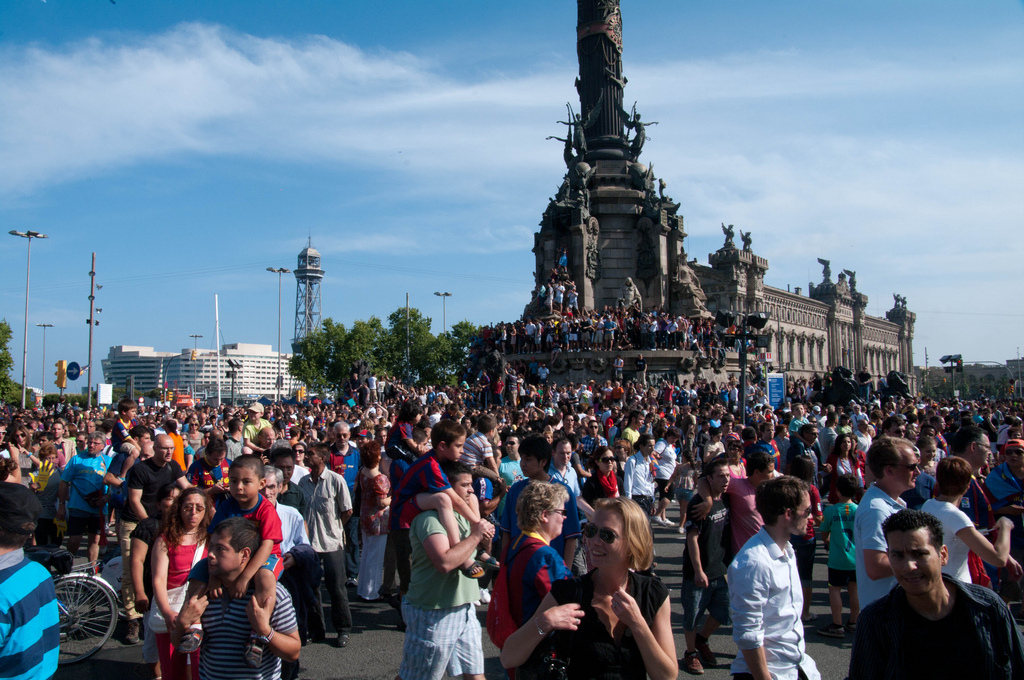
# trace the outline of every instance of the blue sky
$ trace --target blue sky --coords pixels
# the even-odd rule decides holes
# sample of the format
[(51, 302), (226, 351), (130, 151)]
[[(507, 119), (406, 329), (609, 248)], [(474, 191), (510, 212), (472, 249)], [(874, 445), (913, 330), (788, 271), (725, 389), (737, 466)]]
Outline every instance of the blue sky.
[[(265, 267), (291, 267), (309, 235), (324, 257), (323, 313), (341, 322), (388, 314), (410, 298), (441, 330), (441, 306), (433, 291), (451, 291), (447, 319), (484, 323), (516, 318), (527, 301), (532, 279), (532, 234), (564, 171), (559, 143), (547, 141), (575, 93), (574, 1), (501, 3), (208, 2), (116, 0), (11, 0), (0, 4), (0, 217), (5, 229), (42, 231), (52, 238), (33, 245), (28, 384), (41, 383), (40, 323), (48, 323), (46, 381), (57, 358), (86, 362), (89, 256), (96, 250), (101, 313), (94, 361), (115, 344), (151, 345), (167, 351), (191, 346), (190, 333), (204, 334), (199, 346), (213, 347), (213, 294), (219, 292), (223, 341), (277, 344), (277, 281)], [(784, 288), (820, 280), (819, 256), (831, 259), (833, 270), (855, 269), (872, 314), (882, 314), (899, 291), (918, 314), (915, 363), (957, 351), (970, 360), (1005, 360), (1024, 342), (1020, 232), (1024, 223), (1024, 11), (1021, 2), (720, 2), (623, 1), (626, 94), (652, 126), (642, 160), (652, 164), (685, 215), (689, 253), (702, 261), (721, 244), (720, 221), (753, 233), (755, 251), (771, 261), (766, 283)], [(15, 379), (20, 378), (26, 242), (6, 235), (0, 242), (0, 313), (14, 329)], [(287, 345), (294, 319), (294, 280), (285, 279), (283, 326)]]

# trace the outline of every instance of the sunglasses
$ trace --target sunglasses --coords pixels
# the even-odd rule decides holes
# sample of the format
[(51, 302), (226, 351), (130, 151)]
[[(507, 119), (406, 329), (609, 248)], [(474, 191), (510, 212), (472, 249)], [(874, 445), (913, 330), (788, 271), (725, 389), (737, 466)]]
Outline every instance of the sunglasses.
[(597, 535), (605, 544), (613, 544), (619, 537), (612, 531), (608, 529), (600, 529), (592, 524), (586, 524), (582, 529), (582, 533), (586, 538), (590, 539)]
[(565, 508), (561, 508), (559, 509), (551, 509), (547, 510), (547, 512), (560, 514), (564, 517), (568, 517), (568, 512)]
[(893, 464), (897, 467), (902, 467), (907, 469), (911, 471), (916, 471), (920, 470), (920, 463), (914, 463), (912, 464)]
[(613, 457), (604, 457), (600, 459), (599, 458), (599, 462), (604, 463), (610, 463), (615, 462), (616, 459)]

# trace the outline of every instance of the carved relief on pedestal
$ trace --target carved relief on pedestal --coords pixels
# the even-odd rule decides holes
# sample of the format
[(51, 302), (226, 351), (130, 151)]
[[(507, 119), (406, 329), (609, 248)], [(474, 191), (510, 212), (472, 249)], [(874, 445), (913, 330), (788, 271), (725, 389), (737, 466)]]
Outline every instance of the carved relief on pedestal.
[(584, 225), (583, 235), (584, 241), (584, 272), (586, 277), (593, 282), (598, 281), (601, 277), (601, 265), (599, 245), (600, 225), (596, 217), (591, 216), (586, 221)]
[(658, 273), (658, 266), (655, 241), (657, 237), (658, 226), (649, 217), (641, 217), (637, 223), (637, 277), (644, 282), (646, 286), (650, 288), (650, 283)]

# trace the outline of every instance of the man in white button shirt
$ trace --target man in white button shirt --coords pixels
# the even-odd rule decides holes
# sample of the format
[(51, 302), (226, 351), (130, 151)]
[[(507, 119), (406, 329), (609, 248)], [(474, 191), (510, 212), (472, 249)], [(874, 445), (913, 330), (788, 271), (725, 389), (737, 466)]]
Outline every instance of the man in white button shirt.
[(728, 570), (733, 638), (740, 650), (730, 668), (734, 679), (745, 680), (821, 680), (813, 659), (806, 655), (803, 624), (800, 619), (803, 608), (803, 595), (794, 551), (789, 543), (791, 535), (804, 533), (811, 510), (808, 486), (802, 481), (790, 476), (782, 476), (763, 483), (756, 492), (756, 508), (766, 524), (739, 551)]

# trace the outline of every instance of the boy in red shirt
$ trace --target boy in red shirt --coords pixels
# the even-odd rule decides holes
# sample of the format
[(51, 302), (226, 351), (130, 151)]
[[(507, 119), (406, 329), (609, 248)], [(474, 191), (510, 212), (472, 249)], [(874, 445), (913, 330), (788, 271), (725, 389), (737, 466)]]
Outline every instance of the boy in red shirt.
[[(265, 471), (261, 459), (254, 455), (242, 455), (234, 460), (229, 467), (229, 497), (220, 504), (208, 530), (211, 534), (219, 523), (231, 517), (242, 516), (255, 524), (261, 539), (260, 546), (236, 581), (230, 585), (232, 598), (244, 597), (251, 583), (255, 586), (255, 596), (265, 609), (272, 610), (276, 602), (277, 581), (283, 570), (282, 555), (280, 545), (283, 539), (281, 522), (275, 508), (260, 492), (265, 486)], [(189, 585), (186, 600), (205, 591), (216, 594), (224, 586), (210, 576), (206, 559), (198, 563), (189, 576)], [(262, 660), (263, 649), (266, 642), (253, 633), (244, 653), (245, 662), (249, 667), (258, 668)], [(202, 627), (197, 623), (184, 633), (178, 651), (189, 653), (198, 649), (202, 641)]]

